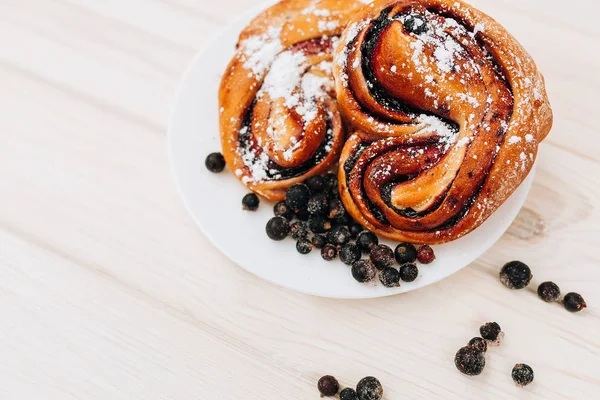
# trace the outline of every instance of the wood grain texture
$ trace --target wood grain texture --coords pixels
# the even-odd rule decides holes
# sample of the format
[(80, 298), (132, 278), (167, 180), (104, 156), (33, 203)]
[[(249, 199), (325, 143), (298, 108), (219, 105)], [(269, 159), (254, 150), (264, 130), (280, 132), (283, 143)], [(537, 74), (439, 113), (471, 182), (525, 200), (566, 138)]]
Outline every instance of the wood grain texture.
[[(235, 266), (210, 245), (185, 212), (170, 176), (163, 135), (178, 79), (199, 47), (227, 22), (254, 5), (251, 0), (0, 0), (0, 316), (0, 399), (318, 399), (315, 383), (325, 372), (338, 376), (343, 384), (352, 384), (365, 375), (376, 375), (384, 384), (387, 399), (600, 399), (600, 257), (598, 253), (600, 217), (600, 130), (597, 123), (600, 54), (596, 51), (600, 37), (597, 1), (579, 0), (568, 12), (560, 1), (479, 0), (472, 2), (505, 25), (529, 49), (545, 75), (556, 122), (549, 139), (542, 145), (534, 187), (524, 209), (506, 235), (477, 262), (442, 282), (409, 294), (377, 300), (345, 301), (314, 298), (274, 287)], [(485, 372), (475, 379), (460, 375), (453, 366), (453, 354), (488, 320), (499, 321), (507, 335), (503, 346), (489, 350)], [(554, 279), (564, 291), (580, 291), (590, 308), (576, 315), (537, 300), (534, 290), (541, 281)], [(530, 289), (513, 293), (499, 284), (496, 277), (499, 267), (510, 259), (520, 259), (532, 265), (535, 277)], [(523, 390), (513, 386), (509, 372), (516, 362), (526, 362), (535, 368), (536, 382)]]

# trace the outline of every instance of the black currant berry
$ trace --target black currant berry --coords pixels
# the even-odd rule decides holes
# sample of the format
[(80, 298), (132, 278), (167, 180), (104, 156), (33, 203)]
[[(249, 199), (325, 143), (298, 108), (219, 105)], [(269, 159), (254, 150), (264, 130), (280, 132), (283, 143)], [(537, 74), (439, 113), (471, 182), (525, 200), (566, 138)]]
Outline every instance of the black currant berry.
[(329, 242), (334, 245), (343, 245), (349, 242), (351, 238), (350, 231), (349, 233), (348, 229), (342, 226), (338, 226), (333, 228), (327, 232), (327, 238)]
[(310, 198), (307, 205), (307, 210), (310, 214), (315, 215), (327, 215), (329, 211), (329, 200), (326, 194), (322, 192), (312, 195)]
[(319, 175), (315, 175), (308, 178), (305, 182), (305, 183), (308, 187), (310, 189), (311, 193), (317, 193), (322, 191), (324, 187), (324, 182), (323, 177)]
[(480, 327), (480, 333), (481, 337), (487, 340), (494, 342), (502, 338), (502, 333), (500, 325), (496, 322), (488, 322)]
[(324, 189), (328, 191), (330, 191), (335, 188), (337, 191), (338, 181), (337, 177), (335, 174), (329, 173), (323, 176)]
[(337, 248), (331, 244), (326, 244), (322, 247), (321, 251), (321, 255), (323, 259), (327, 261), (331, 261), (335, 259), (337, 256)]
[(480, 351), (484, 353), (487, 351), (487, 344), (486, 340), (480, 337), (474, 337), (468, 342), (468, 346), (474, 347)]
[(285, 201), (294, 211), (299, 210), (304, 208), (307, 206), (310, 196), (310, 190), (306, 185), (302, 184), (295, 184), (290, 187), (287, 192)]
[(566, 309), (571, 312), (578, 312), (587, 307), (587, 305), (582, 296), (576, 293), (571, 292), (571, 293), (566, 294), (563, 300), (563, 304)]
[(226, 163), (224, 158), (222, 154), (218, 152), (210, 153), (205, 160), (205, 165), (208, 170), (215, 173), (222, 172), (225, 167)]
[(327, 240), (325, 236), (323, 235), (315, 235), (312, 239), (312, 243), (315, 248), (320, 249), (324, 247), (327, 242)]
[(383, 396), (383, 389), (381, 384), (377, 378), (369, 376), (362, 379), (357, 383), (356, 390), (357, 396), (359, 400), (381, 400)]
[(380, 282), (387, 287), (395, 287), (400, 286), (399, 282), (400, 280), (400, 276), (399, 272), (395, 268), (389, 267), (385, 267), (380, 271), (379, 276)]
[(352, 264), (351, 272), (353, 276), (357, 281), (362, 283), (370, 281), (375, 277), (376, 273), (376, 269), (373, 265), (370, 260), (358, 260)]
[(266, 232), (269, 237), (273, 240), (279, 241), (286, 238), (290, 231), (290, 225), (286, 218), (280, 217), (272, 217), (268, 222), (266, 226)]
[(296, 243), (296, 248), (299, 253), (303, 254), (307, 254), (311, 252), (313, 247), (312, 243), (308, 240), (304, 238), (300, 238)]
[(341, 217), (335, 218), (331, 220), (332, 222), (332, 226), (348, 226), (352, 224), (353, 222), (352, 218), (348, 213), (344, 213)]
[(295, 214), (297, 219), (301, 221), (308, 221), (310, 214), (306, 208), (302, 208), (302, 209), (297, 210)]
[(361, 250), (364, 255), (370, 253), (372, 247), (378, 245), (378, 239), (376, 235), (368, 231), (364, 231), (357, 235), (356, 243)]
[(521, 289), (526, 287), (530, 282), (533, 276), (532, 276), (530, 268), (526, 264), (519, 261), (511, 261), (503, 266), (500, 272), (500, 281), (507, 287), (511, 289)]
[(253, 193), (248, 193), (243, 197), (242, 202), (242, 206), (243, 210), (254, 211), (258, 209), (260, 201), (257, 195)]
[(468, 346), (460, 348), (455, 357), (455, 364), (458, 370), (463, 373), (467, 375), (473, 376), (481, 374), (485, 366), (485, 360), (484, 353), (474, 347)]
[(414, 264), (406, 264), (401, 266), (399, 271), (401, 280), (405, 282), (412, 282), (417, 279), (419, 271), (418, 272), (418, 267)]
[(273, 211), (275, 216), (280, 216), (290, 220), (293, 218), (294, 214), (293, 210), (289, 207), (285, 201), (280, 201), (274, 205)]
[(329, 220), (322, 216), (316, 215), (311, 215), (308, 220), (308, 225), (310, 230), (314, 233), (324, 233), (331, 229), (331, 224)]
[(329, 201), (328, 217), (332, 219), (343, 217), (346, 213), (346, 211), (341, 200), (335, 198)]
[(408, 14), (405, 18), (403, 24), (406, 30), (411, 33), (418, 35), (426, 31), (427, 27), (426, 20), (424, 16), (417, 14)]
[(351, 234), (352, 239), (356, 239), (360, 232), (364, 231), (364, 228), (359, 224), (353, 223), (348, 227)]
[(417, 259), (420, 263), (424, 264), (428, 264), (432, 263), (435, 259), (436, 258), (433, 250), (429, 245), (423, 245), (418, 249), (417, 254)]
[(416, 261), (418, 253), (414, 245), (407, 243), (400, 243), (395, 249), (394, 253), (396, 260), (400, 265), (408, 263), (413, 263)]
[(358, 398), (355, 390), (351, 388), (344, 388), (340, 393), (340, 400), (359, 400)]
[(292, 238), (297, 240), (299, 239), (306, 238), (308, 234), (308, 228), (306, 223), (302, 221), (294, 221), (290, 226), (290, 234)]
[(380, 245), (373, 246), (370, 253), (370, 259), (373, 263), (377, 269), (381, 269), (392, 266), (394, 263), (394, 253), (392, 249), (388, 246), (383, 244), (378, 244)]
[(334, 396), (338, 393), (339, 389), (339, 384), (336, 378), (330, 375), (327, 375), (320, 378), (317, 385), (319, 392), (324, 396)]
[(558, 300), (560, 296), (560, 291), (559, 286), (552, 282), (548, 281), (539, 285), (537, 291), (538, 295), (543, 301), (548, 302), (554, 302)]
[(355, 261), (359, 260), (361, 256), (361, 252), (357, 245), (351, 243), (343, 245), (339, 253), (340, 260), (344, 263), (348, 265), (352, 265)]
[(520, 387), (523, 387), (531, 383), (534, 379), (534, 374), (533, 370), (529, 365), (525, 364), (516, 364), (512, 370), (511, 376), (516, 385)]

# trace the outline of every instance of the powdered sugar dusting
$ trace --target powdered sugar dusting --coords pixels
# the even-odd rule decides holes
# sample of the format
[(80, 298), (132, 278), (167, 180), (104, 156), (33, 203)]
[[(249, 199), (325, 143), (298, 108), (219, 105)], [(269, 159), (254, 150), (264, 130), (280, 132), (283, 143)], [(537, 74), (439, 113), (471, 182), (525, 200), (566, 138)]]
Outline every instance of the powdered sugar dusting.
[(253, 36), (243, 41), (240, 45), (243, 59), (245, 60), (243, 65), (246, 69), (251, 70), (254, 75), (261, 76), (271, 64), (275, 58), (283, 49), (280, 39), (281, 28), (270, 27), (266, 33), (262, 35)]

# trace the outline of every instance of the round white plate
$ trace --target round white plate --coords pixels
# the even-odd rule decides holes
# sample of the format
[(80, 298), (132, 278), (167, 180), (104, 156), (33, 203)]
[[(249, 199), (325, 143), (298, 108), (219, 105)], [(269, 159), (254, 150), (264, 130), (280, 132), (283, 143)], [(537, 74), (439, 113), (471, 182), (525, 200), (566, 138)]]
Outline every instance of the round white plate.
[[(309, 255), (301, 255), (296, 251), (294, 242), (290, 237), (282, 242), (273, 242), (265, 235), (265, 224), (272, 215), (273, 203), (262, 199), (258, 212), (242, 211), (241, 199), (248, 191), (227, 169), (219, 174), (209, 172), (204, 165), (205, 157), (211, 152), (220, 151), (217, 96), (221, 75), (230, 59), (239, 33), (255, 14), (267, 7), (267, 3), (243, 16), (227, 27), (202, 51), (196, 56), (183, 78), (175, 103), (168, 133), (169, 153), (174, 177), (187, 208), (204, 233), (220, 251), (243, 268), (272, 283), (307, 294), (336, 298), (375, 298), (411, 291), (429, 285), (453, 274), (474, 261), (497, 241), (515, 218), (526, 198), (533, 180), (533, 171), (513, 195), (485, 223), (472, 233), (454, 242), (434, 247), (437, 258), (434, 263), (420, 267), (420, 277), (412, 283), (402, 283), (399, 288), (390, 289), (378, 284), (360, 284), (352, 278), (349, 268), (339, 260), (328, 262), (321, 259), (319, 251), (315, 249)], [(396, 243), (382, 241), (394, 248)]]

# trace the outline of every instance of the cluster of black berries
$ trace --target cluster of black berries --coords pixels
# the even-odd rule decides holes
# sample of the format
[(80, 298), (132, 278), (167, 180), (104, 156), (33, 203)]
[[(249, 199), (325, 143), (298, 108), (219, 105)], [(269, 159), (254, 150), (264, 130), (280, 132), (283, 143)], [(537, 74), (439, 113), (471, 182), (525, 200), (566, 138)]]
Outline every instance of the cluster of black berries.
[[(518, 261), (511, 261), (503, 266), (500, 272), (500, 281), (507, 287), (511, 289), (522, 289), (528, 286), (531, 281), (533, 276), (529, 267), (525, 263)], [(555, 302), (559, 300), (560, 296), (560, 288), (554, 282), (548, 281), (539, 285), (537, 291), (539, 297), (546, 302)], [(567, 310), (571, 312), (578, 312), (587, 306), (582, 296), (577, 293), (571, 292), (564, 296), (562, 303)]]
[[(485, 366), (485, 355), (489, 346), (499, 346), (500, 342), (504, 336), (500, 326), (497, 322), (488, 322), (480, 327), (480, 333), (481, 337), (476, 337), (471, 339), (466, 346), (459, 349), (455, 356), (455, 364), (458, 370), (467, 375), (473, 376), (481, 374)], [(525, 386), (532, 382), (534, 376), (532, 368), (526, 364), (516, 364), (512, 371), (512, 378), (518, 386)]]
[[(400, 281), (411, 282), (417, 278), (419, 272), (416, 261), (426, 264), (433, 262), (435, 255), (431, 246), (423, 246), (418, 249), (410, 243), (399, 244), (394, 251), (390, 247), (379, 243), (378, 237), (355, 222), (346, 211), (339, 197), (337, 177), (332, 173), (322, 176), (314, 176), (307, 179), (305, 183), (291, 186), (287, 191), (285, 201), (278, 202), (274, 207), (275, 216), (268, 221), (266, 228), (267, 235), (274, 240), (282, 240), (288, 236), (296, 240), (296, 250), (302, 254), (310, 253), (313, 248), (320, 249), (322, 258), (327, 261), (335, 260), (339, 255), (340, 260), (351, 267), (352, 276), (360, 283), (373, 281), (379, 272), (379, 280), (387, 287), (398, 287)], [(399, 269), (392, 267), (396, 262), (400, 265)], [(361, 259), (363, 255), (368, 255), (368, 258)]]
[(383, 389), (381, 384), (377, 378), (371, 376), (361, 379), (356, 386), (356, 389), (350, 388), (345, 388), (339, 392), (340, 386), (336, 378), (330, 375), (327, 375), (320, 378), (317, 384), (317, 387), (322, 396), (335, 396), (339, 393), (339, 400), (380, 400), (383, 396)]

